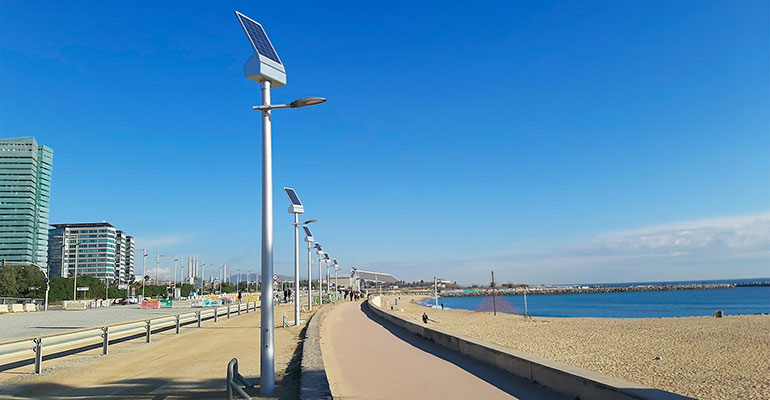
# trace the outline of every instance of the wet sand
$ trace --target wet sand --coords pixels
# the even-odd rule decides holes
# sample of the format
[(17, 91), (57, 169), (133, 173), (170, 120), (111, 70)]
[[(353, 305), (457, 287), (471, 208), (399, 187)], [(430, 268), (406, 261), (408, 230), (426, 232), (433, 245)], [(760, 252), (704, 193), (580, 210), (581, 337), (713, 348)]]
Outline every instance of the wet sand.
[[(430, 309), (415, 304), (421, 297), (402, 296), (396, 309), (399, 315), (420, 323), (423, 312), (427, 313), (436, 327), (462, 335), (545, 357), (579, 367), (630, 381), (700, 399), (770, 399), (770, 315), (735, 316), (638, 319), (581, 318), (534, 318), (527, 320), (521, 316), (459, 310)], [(385, 296), (382, 305), (388, 311), (395, 298)]]

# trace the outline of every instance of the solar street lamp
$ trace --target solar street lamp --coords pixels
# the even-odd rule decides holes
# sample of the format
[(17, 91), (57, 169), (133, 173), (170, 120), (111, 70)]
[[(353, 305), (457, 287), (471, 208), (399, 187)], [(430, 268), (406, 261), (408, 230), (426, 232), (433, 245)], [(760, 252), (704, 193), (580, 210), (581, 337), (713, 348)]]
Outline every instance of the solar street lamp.
[(335, 298), (339, 299), (339, 294), (338, 277), (339, 265), (336, 259), (333, 259), (333, 264), (335, 272)]
[[(295, 276), (294, 282), (295, 291), (294, 306), (295, 326), (300, 326), (300, 305), (299, 294), (300, 290), (299, 286), (300, 282), (299, 273), (299, 225), (298, 215), (304, 213), (303, 206), (294, 189), (285, 187), (283, 187), (291, 203), (288, 212), (294, 215), (294, 256), (295, 266), (294, 270)], [(309, 223), (313, 220), (304, 222)]]
[(324, 262), (326, 265), (327, 272), (326, 276), (327, 280), (327, 287), (326, 292), (329, 297), (331, 295), (330, 286), (330, 274), (329, 269), (330, 259), (328, 253), (324, 253)]
[(322, 271), (323, 252), (321, 244), (317, 242), (316, 242), (314, 247), (317, 249), (318, 260), (319, 268), (319, 304), (323, 304), (322, 297), (323, 290), (322, 289), (323, 278)]
[(274, 392), (275, 383), (273, 286), (264, 283), (273, 276), (273, 232), (272, 153), (271, 110), (279, 108), (298, 108), (325, 102), (324, 98), (301, 98), (289, 104), (271, 105), (270, 87), (280, 87), (286, 85), (286, 72), (283, 64), (261, 25), (237, 11), (235, 13), (253, 48), (254, 52), (244, 66), (244, 76), (260, 84), (262, 88), (262, 105), (252, 109), (262, 111), (262, 207), (261, 258), (263, 285), (261, 296), (262, 309), (261, 313), (260, 378), (260, 394), (269, 395)]
[(312, 262), (311, 257), (311, 243), (314, 241), (312, 233), (310, 229), (306, 224), (318, 221), (316, 220), (308, 220), (303, 225), (303, 230), (305, 231), (306, 237), (308, 255), (307, 259), (308, 269), (308, 290), (307, 288), (308, 296), (308, 311), (312, 311), (312, 270), (311, 266)]

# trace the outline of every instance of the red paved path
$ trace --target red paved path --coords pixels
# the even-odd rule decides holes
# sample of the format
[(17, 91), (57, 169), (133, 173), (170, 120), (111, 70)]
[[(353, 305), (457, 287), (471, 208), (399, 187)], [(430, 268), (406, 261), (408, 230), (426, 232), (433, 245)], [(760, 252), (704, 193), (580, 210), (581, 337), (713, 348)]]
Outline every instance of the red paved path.
[(335, 399), (508, 399), (561, 399), (563, 398), (535, 384), (518, 379), (425, 340), (393, 326), (372, 315), (366, 315), (359, 302), (348, 302), (337, 306), (326, 315), (323, 323), (321, 335), (323, 357), (328, 377)]

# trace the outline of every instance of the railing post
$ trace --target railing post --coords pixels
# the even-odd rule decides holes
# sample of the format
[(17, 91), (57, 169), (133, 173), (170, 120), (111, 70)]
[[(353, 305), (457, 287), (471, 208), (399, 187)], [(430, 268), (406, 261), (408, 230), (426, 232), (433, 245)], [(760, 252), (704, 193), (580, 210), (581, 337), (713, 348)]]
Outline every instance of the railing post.
[(214, 310), (214, 321), (215, 323), (218, 322), (218, 307), (215, 307)]
[(180, 334), (180, 316), (181, 315), (177, 314), (176, 319), (176, 334)]
[(242, 303), (239, 302), (238, 305), (238, 314), (240, 317), (241, 313)]
[(198, 311), (197, 314), (197, 327), (200, 328), (201, 326), (201, 311)]
[(233, 398), (233, 387), (232, 389), (233, 381), (233, 364), (238, 361), (232, 360), (228, 363), (227, 373), (226, 392), (226, 396), (227, 400), (232, 400)]
[(228, 304), (227, 309), (227, 316), (228, 320), (230, 318), (231, 310), (231, 306), (232, 305)]
[(151, 339), (151, 320), (147, 320), (146, 325), (146, 343), (150, 343)]
[(103, 343), (102, 354), (107, 356), (108, 352), (109, 340), (109, 327), (104, 327), (102, 328), (103, 334), (102, 332)]
[(246, 313), (249, 313), (249, 308), (250, 302), (247, 302), (246, 305), (247, 305), (246, 309)]
[(35, 373), (40, 375), (42, 367), (42, 338), (36, 338), (32, 340), (35, 344), (35, 348), (34, 346), (33, 350), (35, 353)]

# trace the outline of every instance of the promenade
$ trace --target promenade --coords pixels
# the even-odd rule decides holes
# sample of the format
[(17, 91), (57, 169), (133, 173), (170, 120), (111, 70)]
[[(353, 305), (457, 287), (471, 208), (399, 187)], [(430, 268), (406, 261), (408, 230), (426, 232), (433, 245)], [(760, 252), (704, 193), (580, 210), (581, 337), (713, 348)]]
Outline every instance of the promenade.
[(456, 353), (383, 322), (363, 309), (360, 302), (346, 302), (337, 306), (326, 315), (321, 328), (321, 344), (327, 375), (334, 398), (343, 399), (562, 399), (565, 398), (536, 384), (516, 378)]
[[(226, 366), (231, 358), (238, 358), (241, 375), (258, 382), (259, 362), (260, 311), (256, 311), (229, 319), (220, 319), (219, 323), (207, 322), (200, 328), (183, 326), (182, 335), (174, 335), (172, 331), (153, 335), (153, 343), (135, 341), (111, 346), (109, 356), (100, 356), (97, 350), (60, 359), (46, 361), (43, 375), (35, 376), (30, 366), (0, 373), (0, 398), (21, 399), (61, 398), (138, 399), (225, 398)], [(275, 328), (276, 392), (274, 398), (295, 399), (298, 395), (299, 374), (298, 356), (295, 352), (302, 327)], [(276, 317), (290, 312), (293, 306), (289, 304), (276, 307)], [(258, 395), (258, 388), (246, 390), (253, 395)]]

